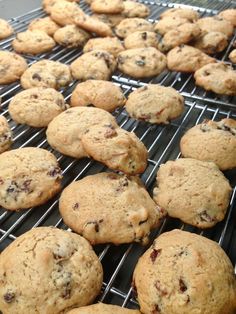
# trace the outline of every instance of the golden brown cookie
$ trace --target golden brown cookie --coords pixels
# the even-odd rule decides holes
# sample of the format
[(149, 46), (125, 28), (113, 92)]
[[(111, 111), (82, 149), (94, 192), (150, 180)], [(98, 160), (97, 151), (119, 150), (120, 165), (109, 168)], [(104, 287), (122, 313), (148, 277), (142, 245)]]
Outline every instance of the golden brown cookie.
[(116, 37), (105, 37), (103, 38), (93, 38), (88, 41), (85, 45), (83, 49), (83, 51), (84, 53), (95, 50), (103, 50), (108, 52), (114, 56), (116, 57), (121, 51), (124, 51), (124, 47), (120, 40)]
[(124, 38), (128, 36), (130, 34), (137, 31), (153, 31), (153, 26), (151, 23), (144, 19), (140, 18), (127, 18), (123, 20), (116, 26), (115, 31), (118, 37)]
[(205, 17), (200, 19), (196, 22), (202, 31), (207, 32), (221, 32), (225, 34), (228, 38), (232, 36), (234, 29), (233, 25), (228, 21), (218, 16), (215, 16), (211, 17)]
[(117, 108), (122, 106), (126, 103), (126, 99), (122, 92), (121, 88), (111, 82), (100, 80), (88, 80), (84, 82), (79, 83), (73, 91), (71, 97), (71, 106), (94, 106), (105, 110), (111, 112)]
[(236, 49), (235, 49), (231, 51), (229, 55), (229, 58), (232, 63), (236, 63)]
[(63, 0), (58, 0), (60, 1), (56, 1), (54, 5), (50, 8), (51, 17), (54, 21), (60, 25), (64, 26), (70, 24), (75, 24), (76, 17), (77, 18), (82, 18), (84, 15), (84, 13), (76, 3), (77, 2), (71, 2)]
[(12, 133), (9, 125), (7, 120), (4, 116), (0, 115), (0, 154), (9, 149), (12, 143)]
[(34, 20), (29, 24), (28, 29), (31, 30), (40, 30), (46, 32), (49, 36), (53, 36), (56, 31), (61, 27), (56, 23), (49, 17), (44, 17), (46, 18), (39, 18)]
[(203, 32), (192, 44), (194, 47), (199, 49), (205, 53), (210, 54), (214, 54), (222, 51), (227, 47), (228, 43), (228, 39), (226, 35), (220, 32)]
[(13, 34), (14, 30), (10, 24), (5, 20), (4, 19), (0, 19), (0, 40), (4, 39), (8, 37)]
[(173, 8), (165, 11), (160, 16), (161, 19), (168, 17), (177, 17), (184, 18), (190, 21), (190, 22), (194, 22), (198, 20), (199, 16), (198, 12), (190, 8)]
[(124, 44), (126, 49), (140, 48), (144, 48), (151, 47), (158, 48), (159, 40), (155, 32), (145, 31), (139, 31), (129, 34), (124, 40)]
[(141, 308), (142, 313), (147, 314), (153, 313), (174, 314), (234, 314), (236, 310), (236, 285), (234, 271), (233, 267), (229, 259), (221, 247), (213, 241), (196, 234), (179, 230), (174, 230), (164, 233), (156, 238), (153, 244), (143, 255), (139, 260), (134, 272), (133, 278), (135, 287), (137, 291), (137, 298)]
[[(42, 0), (42, 4), (44, 11), (45, 11), (49, 14), (51, 14), (51, 10), (54, 5), (56, 2), (60, 2), (62, 0)], [(80, 2), (80, 0), (67, 0), (65, 1), (72, 2)]]
[(65, 223), (74, 231), (86, 238), (91, 244), (112, 243), (117, 245), (122, 243), (139, 242), (144, 244), (148, 242), (150, 231), (158, 226), (163, 215), (159, 210), (138, 177), (128, 177), (124, 175), (103, 172), (98, 174), (88, 176), (78, 181), (71, 183), (62, 193), (60, 198), (59, 207), (60, 212)]
[(123, 0), (93, 0), (90, 7), (93, 12), (99, 13), (112, 14), (116, 14), (122, 12), (124, 8)]
[(121, 14), (101, 14), (95, 13), (97, 14), (93, 14), (92, 17), (97, 19), (102, 22), (106, 24), (110, 27), (114, 27), (120, 23), (125, 17)]
[(72, 25), (67, 25), (57, 30), (54, 35), (54, 40), (59, 44), (66, 47), (70, 48), (74, 48), (82, 46), (88, 41), (91, 36), (90, 35), (90, 34), (82, 29), (75, 25), (71, 24)]
[(148, 6), (144, 4), (137, 2), (128, 0), (123, 2), (124, 8), (122, 12), (122, 15), (128, 18), (138, 17), (139, 18), (145, 18), (150, 14), (150, 10)]
[(75, 18), (75, 24), (80, 27), (89, 32), (91, 32), (96, 34), (99, 36), (104, 37), (113, 36), (113, 32), (110, 26), (109, 25), (94, 17), (92, 17), (88, 15), (82, 15), (84, 16), (79, 16)]
[(154, 28), (155, 31), (160, 34), (163, 35), (168, 32), (168, 31), (173, 30), (177, 27), (188, 22), (188, 19), (176, 16), (167, 16), (160, 20), (155, 23)]
[(236, 27), (236, 9), (229, 9), (222, 11), (217, 15), (220, 17), (228, 21), (235, 27)]
[(137, 310), (131, 310), (121, 307), (114, 305), (99, 303), (97, 304), (96, 304), (71, 310), (66, 314), (112, 314), (110, 313), (117, 314), (142, 314)]

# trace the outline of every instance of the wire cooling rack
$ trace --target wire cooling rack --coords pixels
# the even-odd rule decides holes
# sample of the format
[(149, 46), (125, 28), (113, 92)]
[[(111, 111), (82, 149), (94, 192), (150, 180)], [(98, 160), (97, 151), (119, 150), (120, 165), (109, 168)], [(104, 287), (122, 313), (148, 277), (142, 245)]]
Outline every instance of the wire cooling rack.
[[(124, 109), (115, 110), (114, 114), (119, 125), (126, 130), (135, 132), (138, 137), (142, 140), (148, 149), (149, 153), (148, 167), (141, 177), (151, 194), (155, 183), (156, 173), (160, 165), (168, 160), (174, 160), (180, 156), (179, 143), (180, 139), (187, 129), (207, 119), (219, 120), (228, 117), (236, 119), (236, 97), (218, 96), (195, 86), (192, 75), (166, 71), (156, 78), (141, 80), (136, 80), (117, 72), (112, 77), (112, 81), (122, 88), (126, 96), (135, 89), (148, 83), (158, 83), (165, 86), (172, 86), (185, 97), (185, 108), (184, 113), (180, 118), (175, 120), (168, 125), (152, 125), (129, 118)], [(137, 303), (132, 293), (131, 283), (133, 270), (138, 258), (147, 248), (136, 244), (128, 244), (119, 246), (107, 245), (96, 246), (95, 249), (104, 267), (104, 275), (103, 290), (98, 300), (131, 308), (137, 308)], [(22, 125), (16, 125), (11, 119), (8, 112), (8, 104), (12, 97), (22, 89), (18, 83), (0, 87), (0, 94), (2, 101), (0, 108), (0, 114), (5, 116), (9, 122), (14, 135), (14, 141), (13, 148), (32, 146), (48, 149), (56, 155), (64, 174), (63, 187), (67, 186), (71, 181), (80, 179), (85, 176), (107, 170), (104, 166), (90, 159), (76, 160), (62, 155), (52, 149), (48, 144), (45, 137), (45, 129), (37, 129)], [(17, 237), (35, 226), (54, 226), (64, 229), (68, 229), (61, 219), (58, 209), (58, 196), (42, 206), (19, 212), (9, 212), (0, 207), (0, 252)], [(227, 214), (224, 220), (211, 229), (203, 231), (194, 227), (184, 224), (176, 219), (166, 218), (158, 230), (154, 231), (151, 236), (151, 241), (161, 233), (177, 228), (203, 235), (218, 242), (228, 255), (235, 266), (236, 262), (236, 170), (224, 172), (233, 187), (233, 192)], [(149, 18), (151, 22), (155, 21), (162, 12), (168, 8), (183, 6), (190, 6), (199, 12), (201, 16), (211, 16), (221, 10), (229, 8), (236, 8), (236, 1), (221, 1), (192, 0), (188, 1), (174, 1), (170, 3), (163, 1), (139, 1), (149, 5), (151, 12)], [(24, 56), (29, 64), (45, 58), (69, 64), (83, 52), (77, 49), (67, 49), (57, 46), (49, 53), (36, 56)], [(45, 16), (44, 11), (40, 8), (18, 17), (9, 20), (17, 33), (26, 29), (31, 20)], [(236, 37), (235, 33), (226, 51), (217, 55), (217, 59), (229, 62), (228, 56)], [(62, 90), (64, 96), (68, 101), (76, 83), (72, 82), (66, 89)], [(11, 46), (12, 36), (6, 40), (0, 42), (0, 49), (12, 50)], [(80, 6), (89, 14), (89, 9), (82, 0)]]

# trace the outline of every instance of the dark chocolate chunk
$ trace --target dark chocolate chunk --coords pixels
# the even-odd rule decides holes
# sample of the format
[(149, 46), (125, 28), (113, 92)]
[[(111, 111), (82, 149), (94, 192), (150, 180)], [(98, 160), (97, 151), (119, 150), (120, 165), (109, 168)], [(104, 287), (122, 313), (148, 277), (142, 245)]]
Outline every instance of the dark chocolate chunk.
[(143, 32), (142, 35), (141, 33), (142, 39), (146, 40), (147, 38), (147, 32)]
[(162, 249), (153, 249), (152, 254), (151, 252), (150, 257), (153, 263), (154, 263), (156, 259), (161, 253)]
[(37, 73), (34, 73), (32, 77), (33, 80), (36, 80), (41, 81), (42, 80), (41, 76)]
[(78, 202), (74, 204), (72, 208), (75, 210), (79, 209), (79, 203)]
[(53, 168), (55, 169), (50, 170), (47, 174), (52, 177), (62, 176), (61, 175), (61, 169), (58, 167)]
[(3, 297), (5, 302), (8, 303), (12, 303), (14, 301), (15, 297), (15, 293), (14, 293), (10, 291), (8, 291)]
[(181, 277), (179, 280), (179, 287), (181, 292), (184, 293), (187, 289), (187, 287), (185, 283)]

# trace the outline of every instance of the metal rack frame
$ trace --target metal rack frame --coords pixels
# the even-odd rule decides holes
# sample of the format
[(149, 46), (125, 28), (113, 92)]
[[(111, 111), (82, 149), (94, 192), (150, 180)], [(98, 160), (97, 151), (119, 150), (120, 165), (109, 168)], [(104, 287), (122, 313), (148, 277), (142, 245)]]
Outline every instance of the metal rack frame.
[[(207, 92), (200, 88), (195, 86), (192, 75), (171, 72), (167, 71), (155, 78), (142, 80), (136, 80), (117, 72), (112, 77), (112, 81), (123, 89), (126, 96), (135, 89), (148, 83), (158, 83), (162, 85), (175, 87), (185, 98), (185, 110), (183, 115), (168, 125), (152, 125), (129, 118), (124, 109), (115, 110), (114, 114), (119, 125), (126, 130), (135, 132), (138, 137), (142, 140), (148, 149), (149, 153), (148, 167), (141, 177), (150, 193), (155, 183), (155, 177), (159, 166), (168, 160), (180, 157), (179, 144), (180, 139), (186, 130), (206, 119), (219, 120), (226, 117), (236, 118), (236, 101), (235, 97), (220, 96)], [(131, 281), (132, 273), (138, 258), (147, 249), (137, 244), (129, 244), (116, 247), (112, 245), (103, 245), (94, 247), (104, 267), (104, 277), (103, 290), (98, 299), (108, 303), (118, 304), (130, 308), (137, 308), (137, 303), (132, 293)], [(13, 96), (22, 89), (17, 82), (8, 86), (0, 86), (0, 94), (2, 101), (0, 108), (0, 114), (5, 116), (9, 122), (14, 135), (14, 141), (13, 148), (29, 146), (35, 146), (47, 149), (56, 155), (64, 174), (63, 187), (67, 186), (71, 181), (80, 179), (89, 174), (97, 173), (106, 169), (103, 165), (89, 159), (76, 160), (62, 155), (50, 148), (45, 137), (45, 129), (37, 129), (22, 125), (17, 125), (11, 119), (8, 112), (8, 105)], [(0, 252), (17, 237), (33, 227), (53, 225), (60, 228), (68, 229), (64, 224), (58, 211), (58, 196), (38, 208), (19, 212), (9, 212), (0, 207)], [(162, 232), (177, 228), (197, 233), (217, 241), (228, 254), (236, 269), (236, 253), (233, 249), (236, 244), (236, 174), (234, 170), (225, 172), (226, 177), (230, 180), (233, 190), (229, 208), (225, 219), (209, 230), (201, 230), (185, 224), (176, 219), (166, 218), (160, 227), (151, 234), (151, 241)], [(57, 46), (51, 52), (37, 56), (25, 56), (29, 64), (33, 63), (44, 58), (60, 61), (69, 64), (83, 52), (77, 49), (67, 49)], [(217, 0), (209, 1), (201, 0), (207, 7), (198, 7), (199, 1), (191, 0), (184, 3), (180, 1), (182, 5), (192, 6), (203, 16), (215, 14), (220, 10), (236, 6), (235, 1), (223, 1)], [(32, 19), (45, 16), (43, 9), (37, 9), (9, 21), (17, 32), (25, 30)], [(176, 1), (168, 4), (164, 1), (140, 1), (150, 6), (151, 10), (150, 21), (157, 19), (160, 13), (170, 7), (177, 7), (181, 4)], [(236, 32), (231, 40), (228, 48), (224, 53), (217, 55), (218, 59), (229, 62), (228, 55), (236, 38)], [(11, 44), (12, 36), (8, 39), (0, 42), (0, 49), (11, 50)], [(76, 82), (72, 82), (69, 87), (62, 91), (65, 98), (69, 99)], [(85, 11), (90, 12), (82, 0), (81, 6)]]

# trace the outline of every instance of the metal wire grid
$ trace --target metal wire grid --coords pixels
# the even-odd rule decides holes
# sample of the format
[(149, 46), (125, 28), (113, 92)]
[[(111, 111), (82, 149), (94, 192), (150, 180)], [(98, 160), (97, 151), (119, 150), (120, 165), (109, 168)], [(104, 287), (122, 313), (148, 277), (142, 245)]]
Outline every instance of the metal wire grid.
[[(154, 79), (148, 80), (134, 80), (119, 73), (115, 73), (112, 78), (115, 84), (120, 85), (126, 96), (132, 91), (138, 87), (151, 82), (173, 87), (180, 91), (186, 98), (184, 114), (178, 119), (166, 126), (151, 125), (131, 119), (123, 109), (116, 110), (114, 114), (120, 126), (125, 129), (134, 132), (144, 143), (148, 149), (149, 153), (148, 168), (141, 177), (150, 193), (155, 183), (155, 176), (159, 165), (171, 159), (175, 159), (180, 156), (179, 145), (180, 138), (187, 129), (207, 119), (219, 120), (226, 117), (236, 118), (235, 99), (231, 97), (217, 97), (194, 86), (192, 76), (183, 74), (166, 72)], [(99, 299), (106, 302), (134, 308), (138, 305), (132, 294), (131, 281), (132, 273), (138, 258), (147, 248), (135, 244), (116, 246), (108, 245), (102, 245), (95, 248), (104, 266), (104, 276), (103, 291)], [(64, 187), (74, 180), (80, 179), (87, 175), (106, 170), (104, 166), (90, 159), (76, 160), (62, 155), (50, 148), (45, 138), (45, 129), (36, 129), (21, 125), (16, 125), (11, 119), (8, 113), (8, 104), (12, 97), (22, 89), (17, 83), (9, 86), (0, 88), (0, 92), (3, 102), (0, 109), (2, 113), (8, 120), (15, 135), (13, 148), (32, 146), (42, 147), (51, 151), (56, 155), (64, 174), (63, 185)], [(10, 212), (0, 208), (0, 251), (12, 242), (15, 238), (33, 227), (53, 225), (67, 230), (58, 212), (58, 196), (39, 208), (16, 213)], [(236, 215), (235, 211), (236, 203), (236, 180), (235, 171), (230, 171), (225, 173), (234, 188), (229, 208), (225, 220), (209, 230), (202, 231), (198, 229), (182, 223), (176, 219), (166, 218), (158, 230), (154, 231), (151, 236), (151, 240), (161, 233), (176, 228), (201, 234), (218, 242), (225, 250), (235, 266), (236, 260), (236, 254), (234, 248), (236, 244)], [(82, 53), (76, 49), (70, 50), (56, 46), (52, 52), (35, 57), (26, 56), (27, 62), (32, 63), (43, 58), (47, 58), (60, 61), (69, 64)], [(12, 19), (11, 23), (17, 32), (23, 31), (31, 20), (45, 15), (40, 8), (22, 16)], [(149, 1), (141, 1), (149, 4), (151, 8), (150, 21), (154, 20), (166, 7), (176, 6), (177, 2), (169, 4), (162, 2), (156, 3)], [(213, 14), (217, 10), (232, 7), (232, 3), (213, 0), (210, 8), (196, 8), (204, 15)], [(63, 93), (68, 100), (76, 83), (73, 82)], [(10, 49), (11, 38), (0, 43), (0, 49)], [(227, 50), (220, 58), (226, 61), (235, 36)], [(197, 1), (193, 0), (189, 3), (194, 5)], [(86, 6), (82, 2), (82, 7), (87, 10)]]

